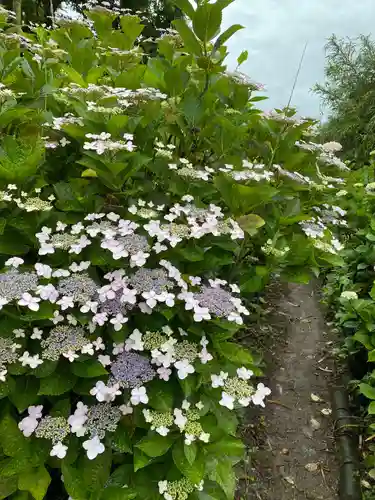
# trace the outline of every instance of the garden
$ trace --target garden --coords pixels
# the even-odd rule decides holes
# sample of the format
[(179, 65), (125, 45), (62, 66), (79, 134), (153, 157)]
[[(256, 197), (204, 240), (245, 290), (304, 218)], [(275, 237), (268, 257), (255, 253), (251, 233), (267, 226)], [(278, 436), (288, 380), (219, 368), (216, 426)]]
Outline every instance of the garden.
[(0, 266), (0, 444), (0, 498), (16, 500), (68, 499), (77, 500), (188, 499), (221, 500), (237, 498), (238, 467), (248, 450), (238, 430), (251, 408), (267, 414), (267, 400), (272, 396), (262, 352), (239, 341), (244, 331), (256, 332), (267, 287), (276, 281), (303, 284), (318, 278), (340, 335), (341, 353), (360, 366), (349, 387), (357, 404), (363, 440), (363, 488), (372, 494), (375, 476), (375, 377), (372, 366), (375, 359), (374, 208), (375, 184), (373, 155), (362, 169), (341, 158), (341, 144), (320, 141), (316, 121), (302, 118), (289, 108), (265, 113), (256, 107), (263, 97), (258, 86), (239, 70), (249, 54), (241, 52), (236, 72), (226, 70), (227, 41), (243, 27), (236, 24), (222, 31), (222, 13), (232, 0), (203, 1), (194, 6), (187, 0), (174, 0), (181, 14), (157, 39), (144, 36), (142, 17), (109, 5), (89, 5), (81, 19), (54, 18), (51, 26), (34, 24), (21, 28), (10, 11), (0, 9)]

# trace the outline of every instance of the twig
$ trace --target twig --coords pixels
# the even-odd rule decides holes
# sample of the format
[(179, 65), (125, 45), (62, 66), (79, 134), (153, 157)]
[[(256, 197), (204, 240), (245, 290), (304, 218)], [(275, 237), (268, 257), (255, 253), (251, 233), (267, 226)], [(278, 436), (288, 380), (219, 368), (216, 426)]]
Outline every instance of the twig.
[(281, 402), (276, 400), (272, 400), (268, 399), (267, 402), (273, 404), (281, 406), (286, 408), (290, 410), (292, 410), (292, 408)]

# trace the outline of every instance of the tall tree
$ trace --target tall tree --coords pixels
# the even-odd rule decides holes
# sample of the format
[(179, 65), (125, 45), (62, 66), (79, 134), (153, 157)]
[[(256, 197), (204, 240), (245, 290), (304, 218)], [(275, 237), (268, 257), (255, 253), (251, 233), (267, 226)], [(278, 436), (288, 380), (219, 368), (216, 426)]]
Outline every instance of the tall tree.
[(315, 85), (315, 91), (320, 95), (330, 112), (328, 122), (323, 125), (322, 132), (324, 139), (336, 140), (342, 143), (346, 157), (355, 158), (359, 163), (367, 162), (369, 153), (375, 149), (375, 43), (367, 36), (361, 36), (356, 39), (342, 39), (333, 35), (329, 40), (326, 47), (326, 54), (325, 83)]

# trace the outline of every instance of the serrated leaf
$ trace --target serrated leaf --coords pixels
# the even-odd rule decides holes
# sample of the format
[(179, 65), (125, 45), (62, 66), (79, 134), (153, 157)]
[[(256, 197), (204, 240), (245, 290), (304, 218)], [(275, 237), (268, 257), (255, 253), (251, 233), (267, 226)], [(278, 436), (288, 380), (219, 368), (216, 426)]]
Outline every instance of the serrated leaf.
[(76, 361), (71, 364), (71, 372), (78, 377), (86, 378), (99, 377), (103, 375), (108, 375), (108, 371), (104, 367), (98, 360), (90, 359), (82, 362)]
[(172, 453), (173, 460), (176, 466), (185, 477), (195, 484), (198, 484), (203, 478), (205, 474), (205, 459), (203, 454), (199, 453), (193, 463), (189, 463), (185, 455), (183, 442), (179, 441), (173, 446)]
[(51, 481), (50, 475), (43, 465), (35, 469), (31, 469), (28, 471), (21, 474), (18, 480), (18, 489), (28, 491), (31, 493), (35, 500), (43, 500), (47, 491), (49, 485)]
[(173, 444), (175, 438), (169, 435), (165, 436), (162, 436), (154, 432), (145, 437), (135, 445), (139, 449), (148, 456), (153, 458), (161, 456), (165, 454)]
[(6, 499), (10, 497), (18, 488), (18, 482), (17, 477), (13, 477), (3, 478), (0, 477), (0, 500)]
[(255, 214), (247, 214), (249, 215), (245, 215), (238, 218), (237, 221), (243, 231), (247, 232), (250, 236), (256, 234), (257, 230), (261, 227), (265, 225), (265, 221), (259, 216)]
[(78, 378), (73, 374), (68, 372), (62, 373), (55, 371), (51, 376), (44, 378), (40, 379), (40, 386), (38, 394), (40, 395), (57, 396), (65, 393), (71, 390), (74, 386)]
[(8, 414), (3, 416), (0, 422), (0, 440), (3, 451), (7, 456), (13, 457), (20, 453), (27, 454), (29, 450), (30, 441), (27, 440), (19, 429), (17, 424), (13, 417)]
[(132, 448), (132, 444), (131, 437), (129, 433), (129, 429), (120, 423), (117, 428), (112, 438), (112, 450), (123, 453), (131, 453), (133, 452)]
[(153, 459), (148, 456), (140, 450), (136, 448), (135, 447), (133, 456), (134, 464), (134, 473), (150, 464), (153, 460)]
[(215, 344), (215, 346), (221, 356), (227, 359), (237, 365), (243, 365), (248, 366), (253, 364), (254, 360), (252, 356), (249, 351), (243, 348), (237, 344), (229, 342), (219, 343)]
[(38, 379), (31, 376), (26, 376), (22, 377), (16, 377), (16, 385), (14, 390), (9, 396), (10, 401), (15, 405), (17, 409), (20, 413), (27, 409), (30, 406), (34, 404), (38, 401), (39, 397), (38, 398), (39, 383)]
[(235, 474), (232, 465), (230, 461), (224, 459), (222, 460), (219, 459), (216, 464), (213, 470), (209, 473), (209, 478), (219, 484), (228, 499), (232, 500), (234, 497), (236, 482)]
[(193, 464), (196, 458), (198, 449), (197, 446), (198, 445), (194, 442), (193, 441), (190, 445), (184, 444), (184, 453), (186, 458), (190, 465)]

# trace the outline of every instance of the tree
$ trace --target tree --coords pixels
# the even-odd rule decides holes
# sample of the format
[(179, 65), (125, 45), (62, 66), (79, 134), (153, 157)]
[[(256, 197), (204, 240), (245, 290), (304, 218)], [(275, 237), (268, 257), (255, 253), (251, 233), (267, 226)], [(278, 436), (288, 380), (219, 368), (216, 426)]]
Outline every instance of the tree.
[(324, 84), (317, 84), (314, 89), (321, 97), (330, 110), (330, 114), (328, 122), (322, 126), (322, 135), (325, 140), (336, 140), (342, 143), (346, 157), (350, 157), (360, 163), (365, 163), (368, 159), (369, 153), (375, 149), (375, 43), (367, 35), (354, 39), (347, 38), (343, 39), (332, 35), (326, 46), (326, 65), (325, 72), (326, 80)]

